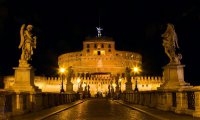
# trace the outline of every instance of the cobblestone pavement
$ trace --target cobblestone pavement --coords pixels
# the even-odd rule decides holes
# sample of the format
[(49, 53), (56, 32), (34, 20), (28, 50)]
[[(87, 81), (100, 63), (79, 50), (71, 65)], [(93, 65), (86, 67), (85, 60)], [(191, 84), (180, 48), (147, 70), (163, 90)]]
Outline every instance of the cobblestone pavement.
[(140, 112), (136, 110), (131, 109), (120, 104), (116, 102), (110, 100), (102, 99), (94, 99), (86, 101), (85, 102), (67, 110), (57, 113), (56, 114), (45, 119), (46, 120), (157, 120), (157, 119), (144, 113)]
[(57, 113), (64, 110), (69, 109), (72, 107), (73, 107), (80, 104), (84, 102), (86, 100), (80, 100), (70, 103), (62, 105), (57, 106), (50, 108), (39, 111), (37, 111), (33, 112), (18, 116), (15, 116), (8, 119), (10, 120), (41, 120), (47, 117)]
[(117, 102), (126, 106), (130, 108), (135, 109), (142, 112), (155, 117), (160, 119), (161, 120), (200, 120), (200, 118), (194, 117), (188, 115), (182, 114), (175, 114), (174, 112), (168, 111), (164, 111), (153, 108), (152, 108), (145, 106), (140, 105), (132, 104), (127, 103), (120, 100), (116, 100), (115, 102)]

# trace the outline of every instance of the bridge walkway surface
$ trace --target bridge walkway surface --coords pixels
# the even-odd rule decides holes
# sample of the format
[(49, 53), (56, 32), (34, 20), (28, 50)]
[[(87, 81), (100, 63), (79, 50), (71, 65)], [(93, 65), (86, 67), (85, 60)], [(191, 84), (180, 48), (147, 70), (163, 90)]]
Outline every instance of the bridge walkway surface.
[(156, 109), (151, 108), (140, 105), (129, 104), (119, 100), (99, 99), (89, 99), (87, 100), (81, 100), (68, 104), (62, 105), (55, 107), (27, 114), (24, 115), (11, 118), (11, 120), (200, 120), (200, 118), (195, 118), (191, 116), (185, 115), (181, 115), (170, 112), (161, 111)]

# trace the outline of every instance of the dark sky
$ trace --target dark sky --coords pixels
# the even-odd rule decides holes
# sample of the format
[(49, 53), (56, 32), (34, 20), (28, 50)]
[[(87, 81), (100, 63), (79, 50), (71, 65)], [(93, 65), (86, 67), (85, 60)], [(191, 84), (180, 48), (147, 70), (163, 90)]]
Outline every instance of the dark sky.
[(189, 82), (192, 84), (200, 84), (198, 71), (200, 58), (199, 57), (200, 47), (198, 43), (200, 40), (200, 4), (196, 1), (189, 0), (184, 2), (179, 0), (166, 1), (138, 0), (130, 0), (129, 2), (124, 0), (116, 1), (101, 0), (97, 1), (94, 0), (90, 1), (83, 0), (79, 1), (53, 0), (49, 1), (45, 0), (24, 0), (0, 0), (0, 38), (1, 42), (0, 47), (0, 53), (1, 57), (0, 62), (0, 75), (9, 75), (14, 73), (12, 68), (18, 66), (18, 62), (21, 52), (18, 48), (20, 40), (19, 31), (22, 24), (34, 24), (34, 32), (38, 37), (37, 48), (34, 52), (32, 65), (36, 70), (36, 75), (54, 76), (57, 68), (57, 58), (60, 54), (73, 51), (78, 51), (82, 49), (82, 42), (86, 36), (96, 36), (96, 31), (95, 27), (99, 25), (99, 16), (100, 18), (100, 24), (103, 29), (103, 36), (108, 36), (113, 37), (116, 43), (116, 50), (122, 50), (133, 51), (141, 53), (143, 57), (143, 75), (162, 75), (162, 67), (168, 63), (168, 58), (164, 52), (161, 35), (165, 30), (168, 22), (174, 24), (179, 40), (180, 51), (183, 56), (182, 63), (186, 65), (185, 70), (185, 81)]

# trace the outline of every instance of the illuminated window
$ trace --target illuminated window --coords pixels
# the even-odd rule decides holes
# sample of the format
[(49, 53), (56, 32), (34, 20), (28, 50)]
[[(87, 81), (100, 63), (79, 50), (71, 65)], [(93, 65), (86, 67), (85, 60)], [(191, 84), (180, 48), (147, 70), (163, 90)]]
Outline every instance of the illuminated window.
[(87, 48), (90, 48), (90, 44), (87, 44)]
[(103, 49), (101, 52), (101, 55), (105, 55), (105, 51)]
[(101, 55), (101, 51), (97, 51), (97, 54), (100, 55)]
[(94, 48), (97, 48), (97, 44), (94, 44)]
[(111, 44), (108, 44), (108, 48), (111, 48)]
[(95, 55), (105, 55), (105, 51), (103, 50), (99, 51), (101, 50), (94, 50), (93, 53)]

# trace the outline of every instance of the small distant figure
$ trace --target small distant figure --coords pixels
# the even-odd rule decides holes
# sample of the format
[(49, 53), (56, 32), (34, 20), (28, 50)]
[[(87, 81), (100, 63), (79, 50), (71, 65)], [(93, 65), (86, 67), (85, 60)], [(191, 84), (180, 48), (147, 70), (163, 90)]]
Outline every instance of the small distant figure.
[(182, 59), (182, 55), (179, 53), (180, 54), (176, 54), (176, 48), (179, 48), (177, 35), (175, 31), (174, 26), (173, 24), (168, 23), (167, 26), (167, 28), (164, 34), (162, 34), (163, 40), (163, 44), (162, 44), (165, 50), (165, 52), (169, 58), (170, 60), (170, 65), (171, 63), (174, 64), (180, 64), (180, 60)]
[(98, 37), (101, 37), (102, 33), (101, 35), (101, 31), (104, 30), (100, 27), (96, 27), (98, 33)]
[(22, 49), (21, 59), (22, 61), (26, 61), (31, 60), (31, 56), (33, 55), (33, 48), (36, 48), (36, 41), (37, 37), (35, 36), (33, 36), (32, 32), (33, 26), (31, 25), (27, 25), (26, 29), (25, 30), (25, 25), (24, 23), (21, 27), (20, 33), (20, 37), (21, 39), (20, 43), (18, 47), (20, 49)]

